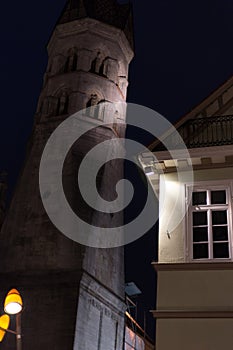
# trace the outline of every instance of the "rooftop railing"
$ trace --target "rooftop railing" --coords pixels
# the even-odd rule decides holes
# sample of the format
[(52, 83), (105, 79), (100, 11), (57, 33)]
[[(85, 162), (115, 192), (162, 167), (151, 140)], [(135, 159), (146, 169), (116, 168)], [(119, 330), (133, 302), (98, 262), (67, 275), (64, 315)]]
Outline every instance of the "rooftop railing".
[(233, 117), (232, 115), (222, 116), (199, 118), (189, 120), (178, 130), (181, 136), (184, 140), (187, 147), (190, 148), (204, 147), (215, 146), (228, 145), (233, 144)]
[[(187, 148), (195, 148), (217, 146), (229, 145), (233, 145), (233, 115), (226, 115), (224, 116), (204, 117), (187, 120), (187, 121), (177, 129), (178, 133), (172, 133), (165, 139), (166, 141), (165, 143), (168, 147), (168, 149), (179, 149), (183, 147), (183, 142), (182, 145), (178, 136), (179, 135), (181, 136)], [(165, 150), (165, 147), (161, 141), (155, 146), (154, 151), (160, 151)]]

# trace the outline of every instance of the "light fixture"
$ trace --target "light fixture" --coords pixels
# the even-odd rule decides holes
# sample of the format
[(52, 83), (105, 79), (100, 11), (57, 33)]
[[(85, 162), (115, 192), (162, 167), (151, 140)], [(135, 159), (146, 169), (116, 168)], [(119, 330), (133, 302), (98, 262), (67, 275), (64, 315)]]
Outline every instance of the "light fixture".
[[(23, 308), (23, 303), (22, 298), (18, 290), (16, 289), (11, 289), (8, 293), (5, 299), (4, 304), (4, 311), (8, 314), (1, 317), (0, 318), (0, 342), (4, 338), (5, 332), (8, 332), (15, 335), (16, 337), (16, 349), (18, 350), (22, 350), (21, 328), (21, 312)], [(9, 315), (15, 315), (16, 321), (16, 330), (12, 330), (8, 329), (9, 325), (10, 319)]]
[(7, 314), (14, 315), (20, 313), (22, 310), (23, 304), (22, 299), (19, 292), (15, 289), (11, 289), (8, 293), (5, 299), (4, 306), (4, 310)]
[(9, 315), (5, 314), (0, 317), (0, 342), (2, 341), (4, 337), (6, 332), (8, 329), (10, 323), (10, 319)]
[(153, 168), (150, 166), (148, 166), (144, 168), (145, 173), (148, 177), (149, 176), (154, 174)]
[(138, 288), (134, 282), (130, 282), (125, 284), (125, 293), (128, 295), (126, 296), (135, 297), (141, 294), (142, 293), (139, 288)]

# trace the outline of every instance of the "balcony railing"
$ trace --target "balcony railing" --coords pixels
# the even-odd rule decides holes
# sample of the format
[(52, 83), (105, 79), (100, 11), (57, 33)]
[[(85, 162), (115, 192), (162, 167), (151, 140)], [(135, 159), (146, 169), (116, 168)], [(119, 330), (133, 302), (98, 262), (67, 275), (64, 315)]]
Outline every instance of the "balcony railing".
[[(215, 146), (229, 145), (233, 145), (233, 115), (229, 115), (225, 116), (219, 116), (200, 118), (193, 119), (189, 120), (180, 127), (177, 130), (186, 145), (187, 148), (195, 148)], [(171, 133), (166, 140), (166, 144), (170, 146), (169, 149), (177, 149), (182, 148), (182, 146), (179, 139), (175, 133)], [(161, 142), (160, 144), (155, 147), (155, 151), (164, 150), (165, 148)]]
[(205, 147), (213, 146), (228, 145), (233, 144), (233, 118), (232, 114), (227, 116), (222, 116), (199, 118), (193, 119), (188, 121), (178, 130), (185, 143), (188, 148)]

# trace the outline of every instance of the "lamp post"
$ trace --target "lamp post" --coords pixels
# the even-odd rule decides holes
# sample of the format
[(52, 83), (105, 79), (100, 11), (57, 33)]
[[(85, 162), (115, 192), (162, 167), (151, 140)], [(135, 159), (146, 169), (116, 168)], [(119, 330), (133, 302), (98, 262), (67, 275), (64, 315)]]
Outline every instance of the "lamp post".
[[(0, 328), (1, 332), (0, 336), (0, 340), (1, 342), (5, 334), (5, 332), (8, 332), (12, 334), (15, 334), (16, 338), (16, 349), (18, 350), (22, 350), (21, 328), (21, 314), (23, 306), (22, 298), (19, 292), (15, 289), (11, 289), (8, 293), (5, 299), (4, 304), (4, 310), (6, 314), (0, 317)], [(9, 315), (15, 315), (16, 317), (16, 331), (15, 331), (8, 329), (10, 319)]]

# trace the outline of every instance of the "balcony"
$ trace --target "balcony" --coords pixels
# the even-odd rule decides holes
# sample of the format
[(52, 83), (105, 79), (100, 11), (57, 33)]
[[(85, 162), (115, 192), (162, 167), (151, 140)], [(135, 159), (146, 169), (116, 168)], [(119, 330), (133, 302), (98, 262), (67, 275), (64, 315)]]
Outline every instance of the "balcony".
[[(187, 148), (197, 148), (228, 145), (233, 145), (233, 115), (228, 115), (224, 116), (218, 116), (201, 118), (191, 119), (187, 121), (179, 127), (177, 131), (183, 139), (185, 144)], [(171, 133), (166, 139), (166, 144), (169, 145), (169, 149), (178, 149), (182, 148), (182, 146), (179, 139), (175, 133)], [(155, 146), (154, 151), (160, 151), (165, 150), (165, 148), (162, 143)]]

